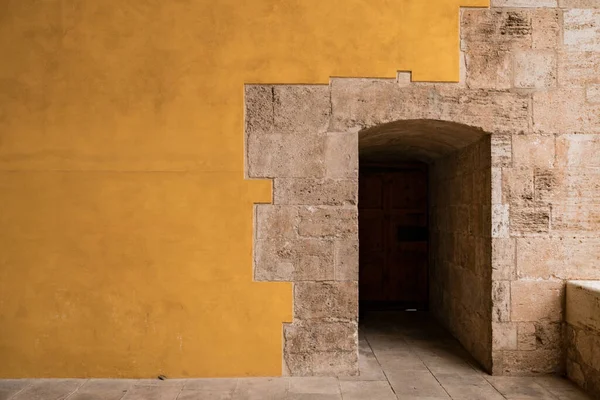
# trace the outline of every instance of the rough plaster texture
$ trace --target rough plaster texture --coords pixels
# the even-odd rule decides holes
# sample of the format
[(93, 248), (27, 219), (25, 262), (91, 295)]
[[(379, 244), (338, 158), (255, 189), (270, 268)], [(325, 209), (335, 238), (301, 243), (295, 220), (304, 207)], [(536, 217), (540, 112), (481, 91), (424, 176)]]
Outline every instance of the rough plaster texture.
[[(433, 176), (444, 176), (444, 163), (451, 165), (456, 176), (439, 178), (434, 186), (448, 189), (433, 209), (438, 222), (434, 229), (432, 299), (438, 315), (474, 356), (495, 374), (521, 374), (556, 373), (565, 371), (563, 338), (564, 290), (565, 280), (599, 278), (600, 208), (600, 135), (600, 85), (599, 11), (576, 2), (557, 2), (500, 1), (490, 10), (463, 9), (461, 17), (461, 46), (464, 62), (459, 83), (411, 83), (404, 73), (396, 79), (332, 79), (330, 85), (302, 89), (288, 86), (251, 86), (247, 88), (248, 173), (252, 178), (274, 178), (274, 204), (259, 207), (274, 208), (294, 205), (281, 212), (288, 216), (292, 229), (284, 223), (277, 224), (288, 238), (284, 248), (310, 245), (310, 251), (289, 251), (271, 263), (260, 264), (265, 256), (255, 255), (255, 276), (265, 280), (298, 279), (297, 288), (308, 278), (316, 289), (329, 293), (341, 290), (339, 281), (356, 279), (356, 233), (350, 229), (356, 205), (356, 142), (372, 159), (419, 159), (433, 163)], [(281, 103), (275, 95), (262, 97), (258, 93), (296, 92), (303, 90), (302, 104), (313, 110), (301, 113), (312, 130), (304, 134), (272, 128), (254, 129), (254, 103), (261, 103), (265, 114), (287, 107), (288, 118), (300, 124), (293, 104)], [(331, 345), (305, 346), (302, 359), (286, 347), (285, 355), (290, 373), (318, 373), (328, 370), (319, 354), (329, 351), (348, 363), (347, 370), (355, 368), (349, 349), (332, 340)], [(336, 329), (344, 332), (357, 321), (349, 311), (334, 307), (332, 316), (314, 310), (300, 314), (317, 325), (337, 323)], [(489, 139), (459, 151), (473, 142), (464, 142), (460, 134), (466, 130), (489, 133)], [(295, 321), (286, 328), (286, 333), (305, 323), (297, 311), (309, 307), (295, 289)], [(483, 168), (483, 143), (489, 143), (489, 167)], [(478, 164), (470, 164), (468, 154), (479, 154)], [(313, 214), (309, 229), (300, 227)], [(257, 227), (266, 224), (258, 218)], [(475, 295), (468, 299), (467, 289)]]
[(565, 340), (567, 357), (566, 366), (568, 377), (589, 392), (596, 398), (600, 397), (600, 281), (568, 281), (566, 292), (566, 313)]
[(486, 369), (491, 370), (492, 323), (491, 210), (491, 141), (489, 135), (472, 144), (434, 162), (430, 168), (430, 308), (436, 316)]

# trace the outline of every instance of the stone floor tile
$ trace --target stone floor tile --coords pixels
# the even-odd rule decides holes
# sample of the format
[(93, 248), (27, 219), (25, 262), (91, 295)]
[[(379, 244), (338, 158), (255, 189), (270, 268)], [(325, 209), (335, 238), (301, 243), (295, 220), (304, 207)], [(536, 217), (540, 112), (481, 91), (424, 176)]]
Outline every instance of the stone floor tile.
[(373, 381), (345, 381), (340, 382), (342, 394), (344, 400), (396, 400), (396, 397), (389, 384), (387, 381), (383, 382)]
[(233, 398), (235, 400), (265, 400), (269, 399), (274, 400), (278, 400), (285, 399), (287, 395), (289, 387), (289, 380), (286, 378), (240, 378), (237, 385)]
[(162, 387), (166, 386), (183, 387), (187, 380), (185, 379), (163, 379), (165, 380), (157, 379), (138, 379), (135, 384), (137, 386), (158, 386)]
[(182, 386), (169, 386), (147, 385), (140, 386), (136, 385), (131, 387), (122, 399), (123, 400), (175, 400), (182, 390)]
[(231, 400), (233, 397), (233, 391), (219, 391), (197, 390), (193, 390), (183, 389), (177, 398), (177, 400)]
[(556, 376), (549, 376), (545, 377), (538, 377), (534, 380), (543, 387), (561, 400), (588, 400), (591, 398), (583, 390), (570, 381), (564, 378)]
[(405, 397), (426, 397), (442, 399), (448, 399), (450, 398), (446, 392), (433, 375), (427, 371), (410, 371), (400, 371), (390, 372), (386, 371), (386, 374), (393, 389), (397, 396), (402, 399)]
[(359, 356), (359, 376), (347, 376), (339, 377), (339, 381), (387, 381), (384, 372), (379, 363), (375, 357), (369, 357)]
[(289, 378), (289, 393), (294, 394), (334, 394), (338, 395), (340, 392), (338, 380), (332, 377), (293, 377)]
[(190, 379), (186, 380), (184, 386), (184, 390), (194, 390), (199, 392), (212, 393), (210, 394), (223, 393), (228, 393), (232, 395), (236, 388), (238, 383), (238, 378), (204, 378), (202, 379)]
[(534, 378), (528, 377), (518, 377), (500, 376), (494, 377), (490, 376), (486, 378), (507, 400), (527, 400), (531, 399), (542, 400), (556, 400), (556, 397), (536, 382)]
[(504, 400), (504, 398), (490, 383), (481, 376), (477, 375), (462, 374), (462, 373), (458, 371), (454, 373), (446, 373), (434, 374), (436, 378), (451, 397), (454, 400)]
[(116, 379), (90, 379), (83, 384), (75, 393), (68, 398), (68, 400), (121, 400), (131, 387), (135, 384), (136, 380)]
[(341, 394), (321, 394), (299, 393), (289, 393), (285, 400), (342, 400)]
[(412, 353), (403, 353), (401, 354), (378, 354), (377, 359), (386, 374), (388, 373), (393, 373), (403, 371), (421, 371), (428, 372), (428, 369), (421, 359), (416, 355)]
[(33, 381), (28, 379), (7, 379), (3, 380), (0, 380), (0, 400), (6, 400), (18, 393), (19, 391), (23, 390), (32, 384)]
[(86, 382), (85, 380), (77, 379), (43, 379), (39, 380), (36, 380), (33, 385), (20, 392), (10, 400), (64, 400)]

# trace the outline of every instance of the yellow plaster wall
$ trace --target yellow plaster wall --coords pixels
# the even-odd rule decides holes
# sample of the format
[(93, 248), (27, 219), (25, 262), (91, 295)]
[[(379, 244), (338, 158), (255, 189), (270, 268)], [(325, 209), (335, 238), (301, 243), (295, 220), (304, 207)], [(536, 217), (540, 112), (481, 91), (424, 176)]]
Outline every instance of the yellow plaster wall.
[(412, 70), (414, 80), (457, 80), (459, 6), (487, 6), (485, 0), (0, 0), (0, 275), (0, 377), (154, 377), (161, 373), (172, 377), (282, 374), (282, 322), (292, 320), (291, 283), (252, 283), (252, 203), (271, 201), (271, 182), (243, 180), (243, 83), (327, 83), (330, 76), (394, 77), (397, 70)]

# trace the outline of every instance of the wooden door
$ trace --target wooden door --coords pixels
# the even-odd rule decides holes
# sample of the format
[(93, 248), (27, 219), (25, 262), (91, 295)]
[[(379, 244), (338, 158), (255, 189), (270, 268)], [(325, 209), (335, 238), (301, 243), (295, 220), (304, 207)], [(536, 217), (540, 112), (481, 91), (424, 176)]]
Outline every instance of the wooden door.
[(370, 167), (361, 167), (359, 179), (359, 229), (360, 251), (359, 295), (362, 304), (380, 305), (384, 303), (405, 307), (425, 308), (428, 296), (427, 283), (428, 273), (427, 268), (428, 264), (427, 165), (418, 163), (404, 165), (392, 168)]

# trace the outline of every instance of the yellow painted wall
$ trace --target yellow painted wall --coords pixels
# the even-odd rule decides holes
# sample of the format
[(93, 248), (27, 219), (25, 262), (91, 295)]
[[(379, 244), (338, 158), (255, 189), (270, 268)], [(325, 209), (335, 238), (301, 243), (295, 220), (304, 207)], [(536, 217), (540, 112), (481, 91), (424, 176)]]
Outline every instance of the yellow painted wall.
[(327, 83), (330, 76), (394, 77), (397, 70), (412, 70), (415, 80), (457, 80), (459, 6), (486, 6), (485, 0), (0, 0), (0, 271), (0, 377), (114, 377), (280, 375), (282, 363), (282, 323), (292, 318), (291, 283), (252, 283), (252, 203), (271, 201), (271, 182), (243, 180), (243, 83)]

